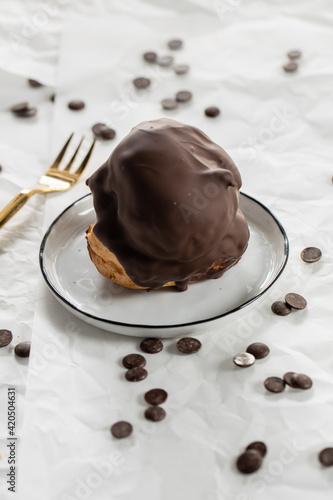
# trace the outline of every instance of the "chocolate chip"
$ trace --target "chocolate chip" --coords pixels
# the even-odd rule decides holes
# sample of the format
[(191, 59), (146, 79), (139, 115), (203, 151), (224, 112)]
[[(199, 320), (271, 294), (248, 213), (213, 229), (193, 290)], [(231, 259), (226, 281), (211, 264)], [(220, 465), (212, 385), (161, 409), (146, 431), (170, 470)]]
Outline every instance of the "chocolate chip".
[(298, 67), (297, 63), (293, 61), (289, 61), (289, 62), (283, 65), (283, 68), (285, 72), (295, 72), (298, 68)]
[(12, 332), (6, 329), (0, 329), (0, 348), (4, 347), (8, 345), (12, 342), (13, 338)]
[(138, 89), (144, 89), (149, 87), (151, 83), (150, 79), (149, 79), (145, 77), (138, 77), (133, 80), (133, 85)]
[(331, 447), (329, 447), (324, 449), (319, 453), (318, 457), (319, 461), (322, 465), (326, 467), (329, 466), (333, 466), (333, 448)]
[(320, 260), (322, 256), (322, 253), (320, 249), (315, 247), (308, 247), (304, 249), (303, 249), (300, 255), (302, 260), (307, 263), (312, 263), (316, 262)]
[(168, 110), (173, 110), (177, 108), (178, 107), (178, 103), (173, 99), (169, 99), (169, 98), (167, 99), (163, 99), (161, 102), (163, 109)]
[(287, 384), (289, 386), (294, 388), (292, 380), (292, 376), (296, 373), (294, 372), (288, 372), (284, 374), (283, 379), (286, 385)]
[(192, 93), (189, 91), (179, 91), (176, 95), (176, 101), (179, 102), (183, 103), (188, 102), (192, 99)]
[(132, 425), (128, 422), (124, 421), (119, 421), (112, 425), (110, 431), (111, 429), (111, 433), (115, 438), (119, 439), (127, 437), (132, 433), (133, 429)]
[(10, 110), (14, 113), (20, 112), (25, 110), (29, 108), (29, 106), (28, 102), (21, 102), (23, 103), (19, 103), (11, 107)]
[(188, 73), (189, 69), (189, 65), (185, 64), (177, 64), (179, 65), (175, 65), (173, 69), (174, 69), (174, 72), (178, 75), (183, 75)]
[(249, 450), (254, 450), (258, 452), (262, 457), (262, 458), (265, 457), (265, 456), (267, 452), (267, 446), (262, 442), (254, 442), (247, 446), (246, 451)]
[(56, 98), (56, 94), (54, 93), (50, 96), (50, 100), (53, 104), (54, 103)]
[(128, 369), (130, 369), (138, 367), (144, 367), (146, 364), (146, 360), (142, 355), (134, 353), (135, 354), (129, 354), (124, 357), (122, 361), (123, 366)]
[(273, 393), (278, 393), (283, 392), (285, 388), (285, 384), (284, 380), (278, 377), (270, 377), (265, 380), (264, 385), (267, 390)]
[(145, 338), (140, 344), (140, 348), (143, 352), (147, 353), (152, 354), (160, 352), (163, 348), (163, 344), (160, 339), (154, 338)]
[(205, 115), (208, 117), (216, 117), (220, 114), (220, 110), (219, 108), (214, 106), (210, 106), (205, 109)]
[(255, 450), (248, 450), (239, 456), (237, 460), (236, 465), (239, 471), (244, 474), (250, 474), (255, 472), (261, 467), (263, 458), (259, 452)]
[(274, 314), (281, 316), (286, 316), (290, 314), (291, 313), (291, 309), (285, 302), (281, 301), (277, 301), (272, 304), (271, 309)]
[(175, 59), (171, 56), (159, 56), (157, 60), (158, 65), (162, 66), (163, 67), (168, 67), (172, 65), (174, 60)]
[(300, 58), (302, 54), (300, 50), (292, 50), (287, 53), (287, 56), (292, 60)]
[(162, 407), (158, 406), (149, 406), (151, 407), (147, 408), (144, 414), (145, 418), (149, 420), (154, 422), (163, 420), (165, 418), (166, 414), (165, 410)]
[(29, 341), (23, 341), (16, 345), (14, 351), (16, 356), (24, 358), (29, 357), (30, 353), (31, 346), (31, 342)]
[(157, 54), (155, 52), (151, 51), (150, 51), (143, 54), (143, 59), (147, 62), (152, 63), (156, 63), (157, 59)]
[(166, 401), (168, 395), (166, 391), (162, 389), (153, 389), (145, 393), (144, 398), (147, 403), (151, 405), (159, 405)]
[(285, 297), (285, 302), (292, 308), (298, 310), (302, 310), (306, 308), (307, 304), (307, 302), (305, 298), (300, 295), (296, 293), (288, 293)]
[(260, 342), (256, 342), (251, 344), (247, 347), (246, 352), (252, 354), (256, 359), (260, 359), (264, 358), (268, 355), (270, 351), (269, 347), (265, 344)]
[(109, 127), (103, 123), (96, 123), (96, 124), (92, 126), (92, 130), (95, 136), (101, 139), (108, 140), (110, 140), (114, 138), (116, 134), (114, 129), (113, 129)]
[(148, 373), (144, 368), (140, 367), (135, 367), (128, 370), (125, 375), (126, 380), (133, 382), (135, 382), (143, 380), (147, 377)]
[(169, 49), (174, 50), (179, 50), (183, 45), (183, 41), (179, 39), (173, 39), (169, 41), (168, 44)]
[(28, 107), (20, 111), (15, 112), (15, 114), (16, 116), (26, 118), (35, 116), (37, 113), (37, 108), (35, 107)]
[(0, 173), (1, 173), (3, 169), (2, 165), (0, 165)]
[(73, 100), (68, 103), (68, 108), (72, 110), (80, 110), (84, 108), (85, 106), (85, 105), (84, 101), (80, 100)]
[(44, 85), (39, 82), (39, 81), (32, 79), (28, 79), (28, 82), (30, 86), (36, 88), (41, 87)]
[(198, 339), (190, 337), (185, 337), (177, 341), (176, 345), (178, 350), (183, 353), (186, 354), (192, 354), (198, 352), (201, 347), (201, 343)]
[(313, 383), (310, 377), (304, 374), (294, 373), (291, 377), (291, 383), (293, 388), (299, 388), (297, 389), (307, 390), (311, 388), (313, 384)]
[(233, 359), (234, 364), (240, 367), (248, 367), (254, 364), (255, 360), (255, 357), (251, 354), (247, 352), (241, 352), (234, 356)]

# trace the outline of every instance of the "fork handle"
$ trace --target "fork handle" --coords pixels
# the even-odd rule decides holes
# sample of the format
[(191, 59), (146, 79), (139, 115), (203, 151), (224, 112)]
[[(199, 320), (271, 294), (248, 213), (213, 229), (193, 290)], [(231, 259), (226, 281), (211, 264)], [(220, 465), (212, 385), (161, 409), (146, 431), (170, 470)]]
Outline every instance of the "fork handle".
[(37, 191), (33, 189), (24, 189), (17, 194), (5, 207), (0, 213), (0, 229), (22, 208), (32, 195), (36, 193)]

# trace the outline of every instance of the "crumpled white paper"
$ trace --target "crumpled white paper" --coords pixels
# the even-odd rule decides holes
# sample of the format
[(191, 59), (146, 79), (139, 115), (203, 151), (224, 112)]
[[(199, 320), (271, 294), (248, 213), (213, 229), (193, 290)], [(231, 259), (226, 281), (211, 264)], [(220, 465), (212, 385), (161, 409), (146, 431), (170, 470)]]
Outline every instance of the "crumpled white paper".
[[(201, 336), (202, 348), (195, 356), (181, 356), (175, 348), (176, 340), (166, 340), (161, 354), (147, 356), (148, 378), (134, 385), (125, 381), (121, 358), (130, 352), (138, 352), (138, 339), (108, 334), (76, 319), (55, 300), (40, 277), (25, 412), (25, 424), (19, 454), (19, 497), (27, 500), (120, 499), (164, 500), (189, 498), (193, 500), (312, 499), (314, 494), (321, 500), (330, 498), (333, 479), (332, 470), (320, 468), (316, 455), (323, 447), (332, 446), (333, 414), (331, 399), (333, 376), (330, 352), (332, 305), (332, 173), (331, 116), (326, 112), (331, 94), (332, 7), (323, 0), (314, 6), (312, 2), (211, 2), (209, 9), (198, 2), (157, 3), (134, 0), (123, 7), (100, 2), (94, 15), (69, 15), (64, 22), (58, 73), (58, 86), (52, 143), (53, 155), (71, 131), (86, 132), (96, 121), (106, 121), (118, 131), (115, 143), (98, 144), (85, 178), (107, 158), (115, 144), (139, 121), (168, 116), (199, 127), (227, 150), (239, 166), (243, 179), (243, 190), (266, 204), (284, 224), (291, 242), (290, 259), (284, 274), (258, 307), (241, 321), (233, 318), (225, 329)], [(146, 49), (167, 54), (166, 41), (177, 35), (185, 40), (184, 50), (174, 53), (177, 62), (191, 64), (189, 75), (177, 78), (172, 71), (148, 66), (140, 59)], [(312, 377), (314, 384), (310, 391), (269, 394), (262, 385), (267, 376), (282, 376), (287, 371), (303, 372)], [(269, 449), (261, 470), (253, 476), (240, 476), (234, 465), (236, 457), (254, 440), (264, 440)], [(169, 396), (164, 406), (168, 417), (158, 424), (145, 421), (143, 393), (156, 386), (166, 389)], [(46, 198), (44, 231), (64, 207), (88, 191), (83, 181), (67, 193)], [(301, 293), (308, 301), (308, 309), (283, 318), (272, 315), (269, 305), (291, 291)], [(236, 368), (231, 357), (255, 341), (263, 341), (272, 349), (269, 356), (247, 369)], [(193, 102), (169, 114), (161, 111), (160, 100), (184, 88), (193, 91)], [(132, 437), (118, 442), (110, 436), (109, 425), (120, 419), (130, 420), (135, 428)], [(281, 69), (287, 51), (299, 47), (303, 52), (298, 73), (287, 75)], [(308, 266), (298, 258), (301, 250), (310, 244), (322, 248), (323, 260)], [(140, 94), (134, 90), (130, 80), (139, 75), (152, 77), (152, 88)], [(82, 98), (88, 103), (84, 110), (74, 114), (65, 107), (71, 98)], [(202, 111), (209, 105), (219, 105), (223, 115), (212, 121)]]

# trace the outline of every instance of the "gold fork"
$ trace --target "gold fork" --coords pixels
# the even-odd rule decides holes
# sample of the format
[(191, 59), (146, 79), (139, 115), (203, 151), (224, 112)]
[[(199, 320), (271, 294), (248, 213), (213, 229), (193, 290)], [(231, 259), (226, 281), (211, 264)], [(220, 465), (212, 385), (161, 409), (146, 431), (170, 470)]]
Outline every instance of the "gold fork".
[(71, 174), (69, 171), (72, 166), (81, 146), (84, 138), (82, 138), (73, 155), (63, 170), (59, 170), (60, 163), (65, 154), (73, 135), (72, 133), (71, 135), (61, 150), (53, 163), (46, 173), (40, 177), (37, 188), (31, 189), (23, 189), (12, 199), (0, 213), (0, 228), (2, 228), (14, 214), (20, 210), (32, 195), (39, 193), (45, 193), (68, 190), (77, 182), (85, 169), (92, 153), (96, 140), (94, 140), (90, 148), (75, 172)]

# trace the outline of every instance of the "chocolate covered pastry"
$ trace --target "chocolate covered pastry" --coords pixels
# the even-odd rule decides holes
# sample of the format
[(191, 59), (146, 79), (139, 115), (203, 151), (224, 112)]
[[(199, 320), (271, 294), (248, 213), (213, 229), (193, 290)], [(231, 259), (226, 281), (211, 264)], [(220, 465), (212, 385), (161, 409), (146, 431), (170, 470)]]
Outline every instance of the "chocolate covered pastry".
[(188, 283), (209, 278), (217, 278), (238, 262), (247, 247), (249, 236), (248, 226), (242, 213), (238, 208), (241, 179), (238, 169), (227, 153), (198, 129), (169, 119), (142, 122), (133, 128), (114, 150), (110, 157), (86, 182), (92, 192), (97, 222), (87, 230), (88, 249), (91, 259), (102, 275), (128, 288), (138, 288), (155, 289), (167, 286), (174, 286), (179, 290), (186, 290)]

